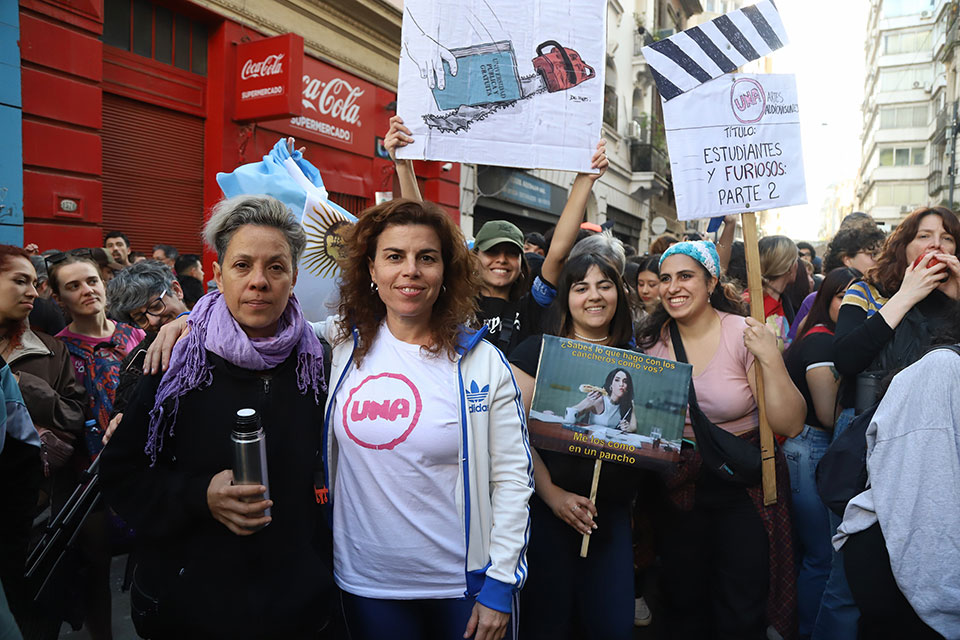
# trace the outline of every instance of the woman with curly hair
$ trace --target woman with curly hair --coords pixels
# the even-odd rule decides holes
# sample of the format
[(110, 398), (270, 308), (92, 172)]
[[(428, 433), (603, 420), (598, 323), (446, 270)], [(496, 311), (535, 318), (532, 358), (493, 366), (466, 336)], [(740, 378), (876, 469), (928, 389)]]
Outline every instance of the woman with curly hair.
[[(569, 198), (556, 224), (538, 274), (533, 274), (524, 253), (524, 234), (517, 226), (506, 220), (489, 220), (476, 233), (474, 248), (480, 280), (476, 319), (487, 327), (489, 340), (508, 356), (527, 336), (540, 334), (547, 310), (556, 295), (555, 284), (562, 268), (577, 240), (592, 187), (605, 172), (608, 164), (605, 152), (605, 142), (601, 138), (591, 159), (591, 167), (598, 172), (578, 173), (571, 187)], [(384, 138), (384, 147), (395, 161), (402, 197), (422, 201), (411, 160), (396, 160), (395, 151), (413, 142), (412, 132), (398, 115), (390, 118), (390, 128)]]
[(951, 210), (941, 207), (924, 207), (916, 210), (903, 220), (888, 238), (873, 268), (848, 290), (840, 309), (836, 329), (836, 367), (841, 374), (852, 378), (865, 371), (891, 371), (910, 364), (919, 357), (930, 343), (930, 337), (939, 327), (952, 318), (953, 302), (960, 298), (960, 262), (957, 255), (957, 239), (960, 234), (960, 222)]
[(527, 578), (525, 554), (529, 525), (527, 502), (533, 487), (532, 466), (519, 390), (501, 352), (483, 339), (484, 332), (465, 328), (474, 312), (479, 281), (476, 262), (459, 229), (436, 204), (397, 199), (366, 210), (346, 235), (338, 316), (325, 324), (324, 335), (333, 346), (332, 386), (325, 419), (326, 485), (333, 505), (335, 578), (343, 593), (344, 614), (352, 639), (469, 637), (497, 640), (505, 635), (517, 592)]

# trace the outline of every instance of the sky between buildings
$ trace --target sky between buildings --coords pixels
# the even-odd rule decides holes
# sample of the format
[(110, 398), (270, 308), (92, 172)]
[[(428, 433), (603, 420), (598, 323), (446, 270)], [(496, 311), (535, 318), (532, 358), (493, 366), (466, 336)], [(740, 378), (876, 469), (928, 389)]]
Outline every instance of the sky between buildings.
[(868, 10), (868, 0), (776, 0), (790, 41), (788, 45), (773, 54), (773, 69), (775, 73), (796, 73), (801, 118), (802, 138), (808, 204), (787, 209), (786, 235), (798, 239), (815, 239), (820, 225), (820, 208), (830, 184), (856, 176), (860, 161), (860, 136), (862, 128), (861, 104), (863, 99), (865, 33)]

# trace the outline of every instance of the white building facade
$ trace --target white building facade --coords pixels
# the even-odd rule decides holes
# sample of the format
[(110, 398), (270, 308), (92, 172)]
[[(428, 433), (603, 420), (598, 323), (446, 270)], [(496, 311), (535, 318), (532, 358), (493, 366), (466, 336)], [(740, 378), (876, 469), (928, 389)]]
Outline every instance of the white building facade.
[(939, 202), (942, 189), (942, 156), (936, 158), (934, 141), (938, 132), (937, 116), (943, 110), (945, 79), (943, 63), (934, 56), (936, 17), (948, 2), (941, 0), (874, 0), (870, 7), (865, 45), (866, 57), (866, 73), (863, 105), (863, 127), (860, 174), (857, 194), (860, 210), (869, 214), (888, 229), (895, 227), (904, 216), (917, 207)]

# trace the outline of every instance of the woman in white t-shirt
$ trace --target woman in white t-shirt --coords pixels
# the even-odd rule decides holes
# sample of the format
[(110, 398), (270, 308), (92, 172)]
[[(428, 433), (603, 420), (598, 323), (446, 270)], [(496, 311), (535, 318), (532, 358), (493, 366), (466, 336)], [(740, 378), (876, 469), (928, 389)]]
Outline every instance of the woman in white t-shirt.
[(525, 550), (529, 527), (527, 502), (533, 488), (532, 466), (519, 391), (504, 357), (477, 332), (464, 328), (475, 309), (475, 292), (479, 287), (476, 259), (468, 250), (460, 230), (438, 206), (409, 200), (394, 200), (364, 211), (345, 237), (339, 318), (324, 330), (334, 348), (324, 435), (326, 462), (325, 485), (333, 505), (334, 575), (343, 593), (344, 615), (353, 640), (473, 637), (484, 640), (499, 640), (506, 632), (526, 570)]
[(627, 370), (618, 367), (609, 373), (602, 388), (598, 389), (590, 385), (581, 385), (581, 390), (586, 392), (586, 397), (580, 402), (566, 409), (566, 419), (571, 422), (581, 422), (600, 427), (615, 429), (624, 432), (632, 433), (636, 431), (636, 420), (633, 408), (634, 391), (632, 378)]

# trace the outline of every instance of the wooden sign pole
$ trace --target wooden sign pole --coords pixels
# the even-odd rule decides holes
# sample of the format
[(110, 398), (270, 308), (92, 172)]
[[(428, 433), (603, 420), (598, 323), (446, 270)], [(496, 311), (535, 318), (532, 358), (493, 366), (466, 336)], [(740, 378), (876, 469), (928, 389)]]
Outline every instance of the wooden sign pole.
[[(762, 281), (758, 243), (757, 221), (755, 212), (741, 213), (750, 300), (750, 316), (761, 322), (765, 322)], [(774, 459), (774, 444), (773, 435), (767, 420), (761, 364), (755, 360), (755, 366), (761, 455), (762, 463), (762, 483), (765, 505), (775, 504), (777, 500), (776, 481)]]
[[(592, 503), (596, 504), (596, 498), (599, 478), (602, 464), (602, 460), (598, 459), (595, 462), (594, 470), (589, 498)], [(587, 557), (590, 538), (590, 534), (584, 534), (583, 537), (581, 546), (580, 557), (585, 558)]]

